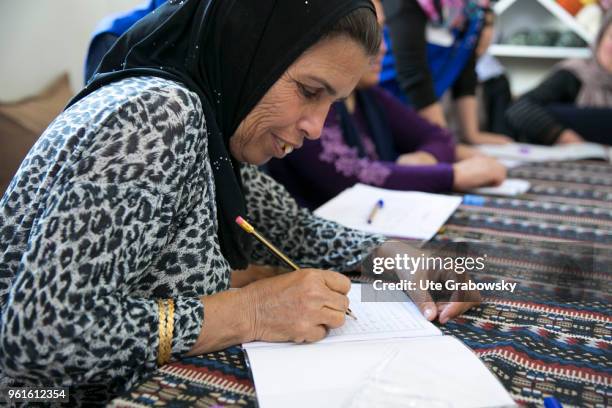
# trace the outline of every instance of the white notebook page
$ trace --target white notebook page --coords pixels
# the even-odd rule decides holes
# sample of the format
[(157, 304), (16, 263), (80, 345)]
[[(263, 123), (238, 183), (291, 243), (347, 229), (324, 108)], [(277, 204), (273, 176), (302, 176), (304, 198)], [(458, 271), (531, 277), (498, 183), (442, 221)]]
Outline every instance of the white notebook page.
[[(400, 396), (406, 404), (401, 406), (408, 406), (408, 399), (413, 397), (421, 401), (432, 400), (431, 404), (417, 406), (437, 406), (433, 402), (448, 402), (447, 407), (501, 407), (514, 406), (513, 401), (498, 380), (468, 348), (452, 336), (434, 336), (417, 338), (350, 342), (335, 344), (313, 344), (294, 347), (249, 349), (247, 353), (253, 373), (259, 406), (263, 408), (291, 407), (350, 408), (354, 398), (363, 398), (357, 394), (366, 387), (377, 387), (377, 381), (392, 381), (401, 392)], [(370, 407), (383, 407), (382, 398), (378, 401), (370, 395)], [(386, 365), (382, 372), (387, 378), (373, 377), (382, 364)], [(384, 400), (392, 396), (385, 389)]]
[[(356, 184), (338, 195), (319, 208), (314, 213), (318, 216), (338, 223), (347, 227), (398, 238), (409, 238), (423, 240), (430, 240), (461, 203), (461, 198), (452, 196), (419, 192), (389, 190), (360, 184)], [(384, 204), (382, 208), (378, 210), (372, 222), (368, 224), (367, 220), (374, 206), (379, 200), (383, 200)]]

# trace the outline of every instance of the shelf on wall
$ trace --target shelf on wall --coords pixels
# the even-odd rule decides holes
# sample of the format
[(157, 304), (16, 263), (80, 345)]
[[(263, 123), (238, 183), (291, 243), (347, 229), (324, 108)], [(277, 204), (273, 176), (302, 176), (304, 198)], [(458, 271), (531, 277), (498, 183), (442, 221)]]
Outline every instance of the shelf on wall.
[[(575, 18), (562, 7), (554, 0), (530, 0), (538, 3), (567, 27), (588, 43), (592, 42), (594, 38), (589, 34), (587, 30), (578, 23)], [(517, 2), (517, 0), (499, 0), (494, 6), (494, 10), (499, 17), (507, 10)]]
[(573, 31), (588, 43), (592, 43), (593, 39), (592, 37), (583, 26), (578, 23), (575, 18), (562, 7), (554, 0), (537, 0), (540, 4), (546, 8), (551, 14), (555, 16), (564, 23), (567, 27)]
[[(570, 31), (587, 43), (592, 43), (593, 37), (576, 20), (573, 16), (564, 9), (554, 0), (499, 0), (492, 6), (498, 17), (495, 26), (499, 42), (510, 42), (514, 34), (521, 32), (527, 33), (536, 31), (549, 32), (563, 32)], [(489, 53), (499, 58), (506, 69), (510, 82), (513, 95), (518, 96), (538, 85), (561, 59), (586, 58), (591, 57), (591, 52), (588, 46), (574, 47), (535, 46), (507, 44), (494, 44), (489, 49)]]
[(489, 49), (489, 53), (494, 56), (499, 57), (537, 58), (550, 59), (590, 58), (591, 54), (591, 50), (588, 48), (576, 47), (558, 47), (536, 46), (522, 46), (516, 45), (494, 44)]
[[(520, 29), (524, 29), (536, 24), (543, 28), (548, 27), (552, 24), (563, 29), (570, 30), (587, 43), (591, 42), (592, 38), (586, 30), (563, 8), (554, 0), (499, 0), (493, 7), (496, 13), (500, 18), (498, 22), (500, 31), (505, 32), (506, 37)], [(501, 44), (493, 44), (489, 50), (492, 55), (499, 57), (534, 58), (547, 59), (585, 58), (592, 56), (589, 47), (570, 47), (536, 46)], [(508, 16), (504, 20), (504, 14)]]

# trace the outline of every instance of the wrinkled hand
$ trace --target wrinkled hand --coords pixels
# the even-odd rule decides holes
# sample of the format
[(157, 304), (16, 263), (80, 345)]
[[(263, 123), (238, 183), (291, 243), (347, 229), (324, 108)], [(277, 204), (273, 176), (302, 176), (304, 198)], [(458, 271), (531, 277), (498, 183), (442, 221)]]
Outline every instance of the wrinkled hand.
[(456, 191), (466, 191), (479, 187), (500, 185), (506, 179), (507, 173), (505, 166), (495, 159), (487, 156), (477, 156), (458, 162), (453, 165), (454, 173), (453, 189)]
[[(447, 298), (443, 300), (434, 301), (431, 291), (419, 290), (410, 291), (408, 294), (417, 306), (426, 319), (433, 322), (437, 317), (441, 324), (445, 324), (450, 320), (460, 315), (481, 302), (481, 294), (476, 290), (468, 291), (456, 290), (451, 293), (447, 293)], [(416, 272), (411, 278), (416, 282), (427, 280), (444, 284), (444, 283), (450, 280), (457, 282), (467, 282), (470, 280), (469, 276), (466, 272), (459, 274), (452, 271), (435, 271), (422, 269)]]
[[(438, 282), (443, 284), (447, 281), (452, 280), (456, 282), (468, 282), (470, 279), (467, 272), (457, 273), (452, 270), (430, 270), (422, 268), (415, 271), (396, 269), (391, 272), (386, 271), (385, 276), (375, 275), (377, 279), (382, 278), (392, 281), (403, 280), (414, 282), (414, 290), (405, 291), (427, 320), (432, 321), (437, 318), (442, 325), (480, 303), (482, 299), (480, 293), (476, 290), (469, 291), (457, 290), (450, 292), (438, 292), (433, 295), (431, 291), (421, 289), (420, 283), (425, 281)], [(431, 249), (417, 248), (404, 242), (396, 241), (388, 241), (375, 250), (374, 255), (390, 258), (407, 255), (415, 259), (424, 256), (436, 257), (436, 251)]]
[(326, 336), (328, 330), (342, 326), (345, 321), (345, 314), (349, 306), (347, 294), (351, 288), (350, 279), (336, 272), (313, 269), (303, 269), (252, 283), (242, 289), (249, 300), (252, 326), (251, 331), (253, 340), (259, 340), (276, 342), (291, 341), (298, 343), (318, 341)]
[(432, 165), (437, 163), (437, 159), (430, 153), (421, 151), (410, 153), (400, 155), (396, 161), (397, 164), (402, 165), (410, 166), (417, 165)]

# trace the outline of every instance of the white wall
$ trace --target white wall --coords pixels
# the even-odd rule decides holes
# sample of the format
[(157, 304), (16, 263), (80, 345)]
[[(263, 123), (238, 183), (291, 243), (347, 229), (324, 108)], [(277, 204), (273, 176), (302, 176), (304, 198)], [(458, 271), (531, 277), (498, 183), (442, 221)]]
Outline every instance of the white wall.
[(83, 68), (85, 53), (91, 34), (99, 21), (108, 14), (129, 10), (144, 0), (0, 0), (0, 102), (13, 101), (39, 92), (52, 80), (63, 72), (69, 72), (73, 91), (79, 90), (83, 81)]

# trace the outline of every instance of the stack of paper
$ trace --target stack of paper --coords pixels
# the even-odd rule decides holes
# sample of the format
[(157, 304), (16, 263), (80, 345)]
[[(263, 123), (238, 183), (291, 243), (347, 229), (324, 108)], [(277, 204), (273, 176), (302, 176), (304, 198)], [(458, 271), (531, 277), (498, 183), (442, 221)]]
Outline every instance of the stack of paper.
[[(368, 399), (370, 407), (389, 406), (382, 403), (390, 398), (400, 399), (406, 407), (410, 399), (421, 401), (428, 407), (438, 406), (459, 407), (491, 407), (514, 406), (513, 401), (497, 379), (469, 348), (451, 336), (445, 336), (434, 325), (427, 321), (404, 294), (404, 302), (361, 302), (361, 285), (353, 285), (349, 295), (351, 308), (358, 320), (347, 319), (344, 327), (331, 331), (327, 338), (315, 344), (302, 345), (260, 342), (244, 344), (253, 374), (259, 406), (263, 408), (288, 407), (317, 407), (322, 408), (349, 407)], [(365, 388), (375, 391), (361, 396), (357, 393)], [(389, 383), (397, 391), (395, 396), (389, 390)], [(377, 388), (382, 386), (382, 391), (377, 393)]]
[[(461, 203), (461, 198), (457, 197), (419, 192), (389, 190), (361, 184), (357, 184), (343, 192), (316, 210), (315, 214), (323, 218), (334, 221), (348, 227), (368, 232), (377, 233), (396, 238), (407, 238), (423, 240), (430, 240)], [(368, 224), (368, 218), (372, 210), (379, 200), (383, 201), (383, 206), (376, 214), (372, 222)]]

